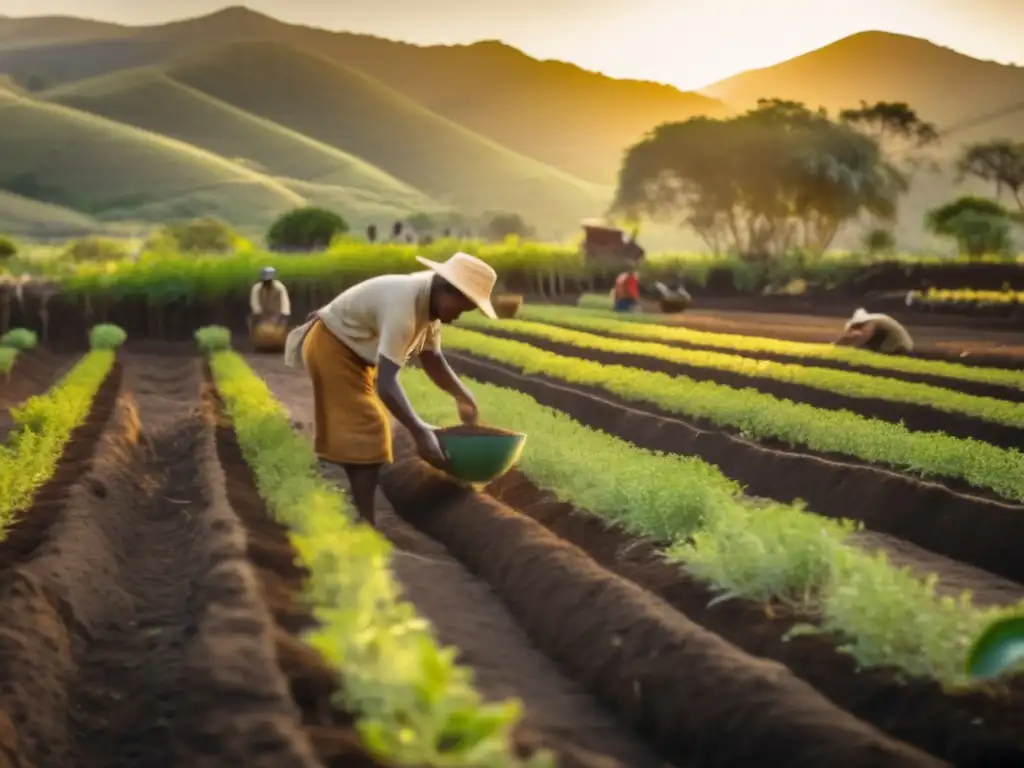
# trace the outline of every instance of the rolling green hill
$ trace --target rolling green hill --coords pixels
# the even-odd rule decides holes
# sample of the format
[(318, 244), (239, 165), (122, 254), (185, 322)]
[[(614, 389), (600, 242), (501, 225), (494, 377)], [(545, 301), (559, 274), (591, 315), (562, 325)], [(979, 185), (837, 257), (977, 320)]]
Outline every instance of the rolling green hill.
[(225, 103), (174, 80), (157, 68), (148, 68), (121, 72), (68, 85), (40, 94), (40, 98), (176, 139), (226, 158), (253, 171), (270, 177), (315, 203), (336, 206), (358, 225), (383, 216), (402, 216), (412, 212), (433, 210), (439, 206), (424, 194), (355, 157)]
[(105, 225), (91, 217), (70, 209), (20, 196), (0, 190), (0, 233), (22, 237), (37, 238), (68, 238), (98, 233), (104, 231)]
[(510, 150), (436, 114), (360, 72), (336, 64), (326, 58), (277, 43), (238, 43), (207, 51), (170, 64), (164, 70), (169, 78), (248, 112), (356, 156), (429, 195), (433, 199), (470, 215), (490, 210), (516, 211), (544, 230), (571, 228), (579, 218), (602, 212), (611, 196), (610, 188), (589, 183)]
[(304, 203), (304, 198), (274, 180), (225, 159), (186, 144), (54, 104), (45, 103), (0, 90), (0, 189), (25, 197), (78, 211), (102, 220), (138, 218), (153, 221), (206, 214), (216, 214), (242, 225), (264, 222), (276, 213)]
[[(287, 24), (242, 7), (231, 7), (210, 15), (157, 26), (137, 28), (96, 24), (77, 19), (0, 20), (0, 70), (41, 79), (52, 86), (126, 68), (163, 63), (171, 58), (233, 42), (266, 41), (285, 43), (359, 70), (444, 117), (512, 149), (584, 179), (604, 184), (613, 181), (623, 149), (658, 124), (701, 114), (724, 114), (729, 108), (714, 99), (653, 83), (615, 79), (558, 61), (538, 61), (513, 48), (492, 41), (466, 46), (419, 46), (366, 35), (342, 33)], [(27, 34), (27, 30), (48, 44), (4, 50), (3, 39)]]

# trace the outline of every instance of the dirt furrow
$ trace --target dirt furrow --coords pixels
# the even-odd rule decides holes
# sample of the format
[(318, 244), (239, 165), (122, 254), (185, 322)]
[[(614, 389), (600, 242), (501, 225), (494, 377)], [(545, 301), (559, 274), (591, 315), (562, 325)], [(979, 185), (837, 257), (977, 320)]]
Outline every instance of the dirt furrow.
[(51, 528), (43, 533), (34, 556), (3, 571), (0, 605), (6, 620), (0, 639), (0, 708), (14, 723), (8, 754), (13, 764), (43, 768), (253, 765), (312, 768), (318, 764), (275, 658), (272, 626), (247, 561), (244, 531), (229, 506), (215, 452), (213, 426), (200, 409), (200, 370), (198, 362), (125, 354), (122, 396), (85, 476), (70, 489)]
[[(517, 736), (523, 742), (556, 750), (566, 766), (642, 768), (660, 766), (665, 763), (601, 707), (583, 687), (564, 676), (554, 663), (537, 650), (488, 585), (469, 573), (446, 549), (398, 517), (381, 493), (378, 497), (378, 529), (396, 545), (392, 566), (406, 596), (433, 625), (440, 641), (460, 649), (460, 662), (474, 670), (477, 688), (487, 699), (496, 700), (514, 696), (523, 699), (526, 712), (523, 731)], [(286, 369), (278, 359), (253, 356), (248, 361), (290, 412), (296, 427), (308, 431), (312, 422), (312, 394), (304, 374)], [(325, 465), (325, 477), (347, 491), (344, 473)]]
[(486, 488), (491, 495), (535, 520), (559, 538), (581, 548), (600, 565), (650, 591), (694, 621), (751, 654), (781, 662), (837, 705), (894, 737), (914, 745), (963, 768), (1008, 768), (1024, 763), (1024, 684), (1018, 682), (1002, 691), (947, 692), (937, 683), (922, 679), (903, 680), (888, 668), (859, 669), (851, 656), (838, 651), (844, 640), (827, 634), (788, 637), (793, 627), (810, 619), (779, 606), (768, 607), (745, 600), (712, 601), (719, 596), (706, 585), (691, 577), (678, 565), (666, 561), (657, 542), (635, 538), (620, 529), (607, 527), (599, 518), (559, 500), (538, 487), (516, 470)]
[[(606, 432), (648, 450), (694, 456), (719, 467), (726, 476), (743, 484), (751, 495), (789, 503), (802, 498), (817, 515), (862, 521), (868, 530), (907, 541), (918, 548), (895, 547), (894, 558), (922, 573), (953, 571), (950, 560), (975, 567), (971, 578), (965, 578), (968, 570), (956, 565), (955, 589), (970, 588), (979, 603), (1004, 604), (1024, 594), (1024, 563), (1020, 543), (1024, 534), (1024, 507), (958, 493), (943, 485), (929, 483), (869, 465), (836, 462), (816, 455), (778, 450), (712, 429), (676, 419), (654, 410), (643, 410), (607, 395), (534, 376), (525, 377), (514, 369), (464, 355), (448, 353), (449, 360), (460, 374), (524, 393), (543, 405), (562, 411), (585, 426)], [(891, 539), (869, 537), (870, 544), (884, 547)]]

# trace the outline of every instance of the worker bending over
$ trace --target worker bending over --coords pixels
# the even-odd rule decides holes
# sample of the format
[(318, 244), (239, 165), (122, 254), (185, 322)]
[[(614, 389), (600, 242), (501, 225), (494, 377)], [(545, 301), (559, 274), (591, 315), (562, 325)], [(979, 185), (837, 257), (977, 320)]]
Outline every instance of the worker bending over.
[(289, 334), (285, 348), (285, 363), (294, 368), (302, 361), (313, 385), (316, 454), (322, 459), (342, 466), (350, 482), (355, 506), (364, 522), (374, 524), (374, 504), (380, 468), (393, 460), (389, 413), (412, 433), (420, 457), (437, 467), (448, 461), (433, 428), (414, 412), (398, 380), (399, 371), (414, 354), (431, 381), (454, 398), (462, 423), (473, 424), (479, 419), (476, 401), (449, 366), (441, 351), (441, 325), (451, 323), (465, 312), (478, 308), (491, 320), (497, 317), (489, 299), (497, 277), (492, 267), (461, 251), (442, 264), (416, 257), (429, 270), (410, 274), (373, 277), (348, 289), (310, 316), (310, 320)]
[(636, 310), (639, 306), (640, 295), (639, 290), (639, 273), (634, 269), (621, 273), (617, 278), (612, 292), (614, 312), (630, 312)]
[(893, 318), (885, 314), (867, 312), (862, 308), (858, 308), (845, 326), (843, 335), (834, 343), (838, 345), (851, 346), (872, 351), (890, 354), (909, 354), (913, 348), (913, 341), (907, 330)]
[(250, 307), (249, 328), (250, 332), (257, 323), (267, 321), (286, 325), (291, 314), (290, 298), (284, 285), (276, 279), (276, 270), (272, 267), (266, 267), (261, 270), (260, 281), (253, 286), (250, 295)]

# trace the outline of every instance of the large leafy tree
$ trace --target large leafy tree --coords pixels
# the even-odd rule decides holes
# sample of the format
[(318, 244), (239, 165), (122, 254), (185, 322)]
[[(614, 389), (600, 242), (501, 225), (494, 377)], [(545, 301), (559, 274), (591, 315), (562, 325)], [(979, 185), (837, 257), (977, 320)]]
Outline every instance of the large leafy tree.
[(695, 230), (716, 253), (730, 250), (759, 260), (797, 248), (818, 254), (828, 247), (843, 224), (866, 212), (882, 220), (894, 220), (898, 197), (908, 188), (906, 178), (888, 161), (877, 140), (843, 122), (831, 120), (824, 111), (812, 111), (798, 102), (762, 99), (757, 108), (735, 118), (720, 120), (701, 118), (661, 126), (627, 151), (620, 174), (614, 209), (629, 215), (676, 221)]
[(994, 184), (997, 196), (1005, 190), (1009, 191), (1018, 206), (1020, 213), (1024, 215), (1024, 142), (1017, 142), (1007, 139), (997, 139), (981, 143), (970, 145), (963, 150), (958, 162), (958, 171), (961, 180), (969, 176)]

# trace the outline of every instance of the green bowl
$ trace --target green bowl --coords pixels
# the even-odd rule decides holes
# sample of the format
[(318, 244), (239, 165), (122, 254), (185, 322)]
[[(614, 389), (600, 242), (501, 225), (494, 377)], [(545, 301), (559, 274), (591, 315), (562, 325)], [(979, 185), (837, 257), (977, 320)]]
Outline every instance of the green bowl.
[(472, 483), (488, 483), (508, 471), (521, 455), (527, 435), (486, 427), (472, 427), (458, 426), (437, 430), (438, 439), (450, 459), (448, 470), (451, 475), (461, 480)]
[(970, 650), (967, 663), (967, 671), (970, 676), (977, 679), (996, 677), (1010, 669), (1019, 666), (1024, 670), (1024, 614), (1009, 617), (993, 622), (976, 640)]

